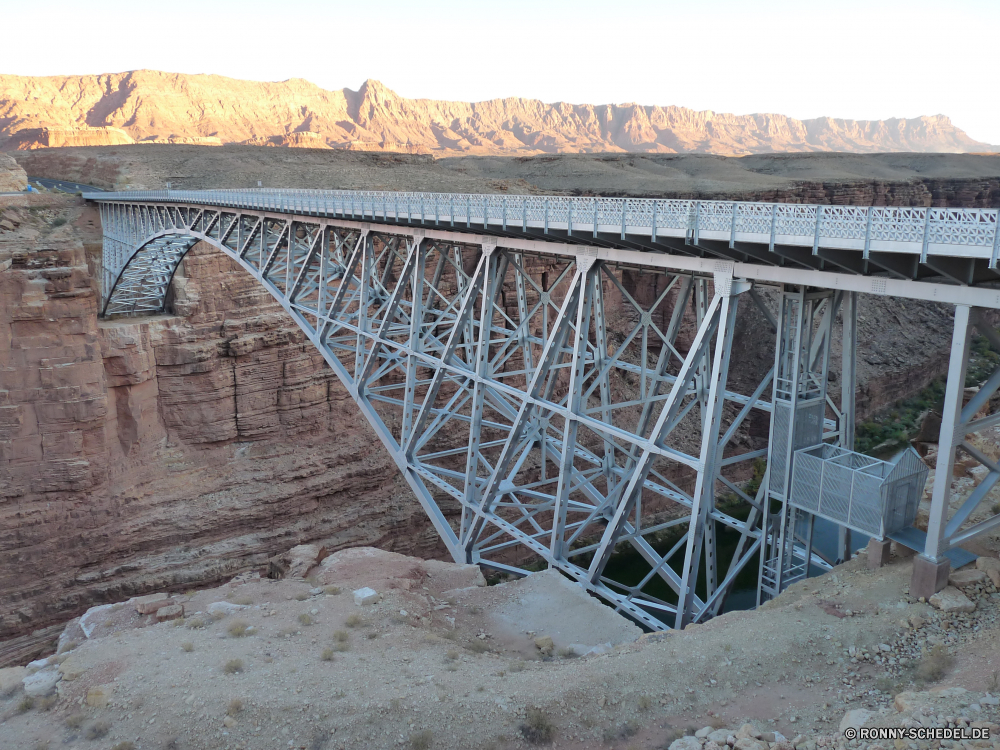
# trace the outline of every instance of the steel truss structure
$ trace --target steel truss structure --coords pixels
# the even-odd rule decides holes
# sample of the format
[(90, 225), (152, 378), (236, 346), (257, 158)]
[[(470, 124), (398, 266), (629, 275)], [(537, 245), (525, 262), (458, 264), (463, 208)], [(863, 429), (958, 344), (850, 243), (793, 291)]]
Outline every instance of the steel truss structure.
[[(967, 504), (948, 521), (949, 482), (939, 479), (933, 494), (941, 529), (932, 524), (923, 551), (932, 559), (999, 522), (1000, 517), (960, 530), (1000, 476), (1000, 468), (956, 436), (1000, 422), (1000, 415), (972, 419), (1000, 384), (1000, 369), (965, 410), (959, 409), (970, 340), (970, 306), (1000, 308), (998, 290), (847, 274), (755, 260), (744, 239), (729, 242), (743, 261), (704, 251), (708, 228), (697, 224), (683, 255), (604, 247), (471, 233), (472, 196), (451, 196), (449, 206), (466, 204), (466, 231), (421, 227), (412, 220), (384, 214), (393, 194), (382, 194), (359, 222), (321, 207), (328, 193), (186, 193), (86, 195), (100, 204), (105, 237), (101, 286), (105, 316), (163, 312), (171, 279), (185, 253), (200, 240), (219, 248), (255, 278), (278, 300), (324, 356), (392, 456), (454, 559), (521, 575), (528, 560), (554, 567), (647, 628), (680, 627), (718, 614), (739, 573), (759, 559), (759, 599), (769, 598), (805, 574), (813, 556), (810, 518), (797, 519), (786, 501), (794, 450), (824, 441), (853, 446), (857, 291), (956, 303), (956, 347), (946, 404), (952, 442), (987, 465), (991, 473)], [(757, 305), (775, 337), (775, 365), (744, 394), (729, 387), (734, 328), (739, 304)], [(841, 397), (827, 392), (830, 351), (840, 318), (844, 352)], [(642, 558), (648, 571), (638, 579), (614, 571), (612, 555), (625, 548)], [(750, 449), (742, 436), (753, 413), (770, 422), (768, 446)], [(653, 298), (640, 301), (628, 288), (640, 272), (657, 274)], [(742, 484), (757, 459), (767, 459), (767, 472), (753, 497)], [(730, 204), (732, 237), (741, 227), (753, 204)], [(939, 245), (942, 233), (924, 228), (924, 260), (932, 250), (947, 259)], [(737, 549), (724, 565), (719, 556), (719, 533), (734, 535)], [(937, 477), (950, 477), (955, 449), (940, 452)], [(759, 285), (778, 286), (776, 311), (759, 291)], [(993, 242), (983, 268), (996, 265), (996, 234), (975, 239)], [(778, 210), (771, 207), (770, 247), (777, 248)], [(1000, 336), (976, 317), (988, 337), (1000, 348)], [(594, 235), (602, 234), (602, 208), (597, 205)], [(560, 218), (557, 212), (543, 216), (547, 229)], [(523, 229), (538, 218), (523, 209)], [(653, 207), (653, 240), (662, 220)], [(474, 196), (489, 211), (493, 196)], [(823, 211), (815, 211), (814, 226), (823, 228)], [(351, 199), (364, 206), (367, 193)], [(567, 233), (578, 231), (571, 215)]]

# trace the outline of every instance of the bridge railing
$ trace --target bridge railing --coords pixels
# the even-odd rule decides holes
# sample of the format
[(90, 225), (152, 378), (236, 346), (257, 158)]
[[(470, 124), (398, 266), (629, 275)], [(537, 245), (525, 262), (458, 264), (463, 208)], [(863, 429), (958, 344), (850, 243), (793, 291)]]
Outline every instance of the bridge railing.
[(918, 253), (924, 261), (929, 254), (988, 259), (995, 268), (1000, 250), (1000, 209), (978, 209), (829, 205), (657, 199), (328, 190), (304, 190), (251, 188), (219, 190), (160, 190), (86, 194), (85, 198), (105, 202), (179, 203), (390, 222), (443, 224), (457, 228), (500, 228), (508, 230), (560, 230), (585, 241), (587, 235), (641, 235), (652, 239), (679, 238), (696, 243), (703, 240), (759, 243), (775, 245), (856, 250), (867, 256), (872, 251)]

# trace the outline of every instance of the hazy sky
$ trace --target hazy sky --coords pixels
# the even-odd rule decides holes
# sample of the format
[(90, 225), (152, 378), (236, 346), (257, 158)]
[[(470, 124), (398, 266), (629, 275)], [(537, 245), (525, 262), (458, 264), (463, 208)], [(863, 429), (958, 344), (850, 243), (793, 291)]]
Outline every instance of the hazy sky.
[(557, 0), (387, 0), (362, 2), (173, 0), (165, 2), (51, 0), (42, 4), (0, 0), (4, 28), (0, 72), (30, 75), (106, 73), (145, 68), (273, 81), (299, 76), (326, 88), (356, 88), (367, 78), (377, 78), (403, 96), (475, 101), (504, 96), (534, 97), (548, 102), (669, 104), (734, 113), (773, 112), (800, 118), (823, 116), (865, 119), (945, 114), (975, 139), (1000, 145), (1000, 85), (996, 80), (1000, 0), (803, 0), (766, 2), (750, 0), (625, 1)]

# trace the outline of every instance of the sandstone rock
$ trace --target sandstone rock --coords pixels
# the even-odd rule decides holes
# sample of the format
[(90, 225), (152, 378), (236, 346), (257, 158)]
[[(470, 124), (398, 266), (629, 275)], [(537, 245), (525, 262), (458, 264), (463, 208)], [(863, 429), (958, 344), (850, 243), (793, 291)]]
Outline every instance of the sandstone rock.
[(23, 667), (11, 667), (7, 668), (0, 668), (0, 699), (4, 698), (9, 695), (21, 689), (23, 679), (27, 674), (27, 670)]
[(138, 597), (127, 600), (126, 604), (134, 606), (136, 612), (145, 615), (154, 613), (161, 607), (167, 606), (173, 603), (170, 599), (168, 594), (164, 593), (157, 593)]
[(324, 560), (328, 555), (326, 548), (320, 545), (313, 544), (297, 545), (289, 551), (290, 564), (286, 577), (293, 578), (305, 578), (310, 569)]
[(249, 608), (249, 605), (241, 605), (224, 601), (210, 603), (207, 609), (208, 613), (213, 615), (218, 614), (227, 616)]
[(865, 709), (854, 709), (847, 712), (842, 719), (839, 725), (839, 731), (842, 733), (849, 728), (859, 729), (875, 715), (872, 712)]
[(236, 720), (230, 716), (226, 716), (223, 720), (223, 725), (228, 728), (236, 727)]
[(732, 732), (727, 729), (719, 729), (711, 732), (707, 735), (707, 739), (721, 746), (726, 746), (728, 738)]
[(754, 739), (758, 739), (761, 733), (751, 724), (747, 723), (747, 724), (742, 725), (735, 735), (738, 739), (743, 738)]
[(932, 595), (929, 600), (930, 604), (943, 612), (971, 612), (976, 609), (976, 605), (958, 589), (952, 586), (948, 586), (943, 590)]
[(915, 629), (922, 627), (925, 624), (926, 620), (922, 617), (918, 615), (911, 615), (908, 619), (909, 624)]
[(87, 671), (87, 667), (77, 655), (72, 655), (57, 666), (62, 676), (63, 681), (68, 682), (74, 681), (80, 678)]
[(179, 619), (184, 617), (184, 609), (183, 605), (170, 605), (159, 609), (158, 609), (155, 615), (157, 622), (163, 622), (171, 620)]
[(381, 598), (380, 594), (370, 587), (364, 587), (354, 591), (353, 594), (355, 604), (362, 606), (377, 603)]
[(949, 585), (959, 588), (974, 585), (983, 581), (986, 579), (986, 572), (976, 569), (964, 569), (966, 570), (952, 571), (949, 576)]
[(85, 697), (86, 705), (96, 708), (106, 708), (115, 687), (113, 684), (107, 684), (94, 686), (88, 689)]
[(62, 675), (57, 667), (50, 667), (33, 674), (23, 677), (22, 682), (26, 694), (32, 697), (45, 697), (52, 694), (55, 691), (57, 683), (62, 679)]
[(700, 729), (695, 732), (694, 736), (699, 739), (706, 739), (710, 735), (713, 730), (712, 726), (707, 726)]
[(734, 745), (735, 750), (768, 750), (768, 743), (760, 740), (747, 737), (737, 739)]
[(27, 177), (24, 171), (13, 158), (6, 154), (0, 153), (0, 193), (7, 192), (19, 192), (24, 190), (27, 186)]
[(534, 638), (534, 645), (540, 650), (544, 652), (551, 652), (554, 648), (554, 643), (552, 638), (547, 635), (543, 635)]
[(986, 573), (996, 587), (1000, 588), (1000, 559), (988, 557), (979, 557), (976, 562), (977, 569)]
[(701, 742), (693, 736), (685, 736), (673, 741), (669, 746), (668, 750), (701, 750)]

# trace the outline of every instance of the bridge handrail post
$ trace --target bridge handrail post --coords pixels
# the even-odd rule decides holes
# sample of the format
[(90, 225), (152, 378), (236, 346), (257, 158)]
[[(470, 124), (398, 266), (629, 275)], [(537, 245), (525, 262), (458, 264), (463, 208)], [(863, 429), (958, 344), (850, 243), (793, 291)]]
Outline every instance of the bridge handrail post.
[(1000, 254), (1000, 208), (997, 209), (997, 215), (994, 224), (994, 232), (992, 253), (989, 268), (994, 269), (997, 267), (998, 258), (998, 254)]

